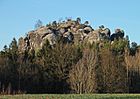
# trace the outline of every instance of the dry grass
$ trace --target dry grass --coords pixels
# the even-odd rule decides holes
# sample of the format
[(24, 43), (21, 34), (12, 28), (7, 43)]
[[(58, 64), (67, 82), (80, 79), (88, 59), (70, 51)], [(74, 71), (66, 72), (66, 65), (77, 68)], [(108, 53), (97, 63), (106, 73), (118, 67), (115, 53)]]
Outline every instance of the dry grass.
[(21, 95), (2, 95), (1, 94), (0, 99), (140, 99), (140, 94), (80, 94), (82, 95), (78, 94), (66, 94), (68, 95), (63, 94), (59, 95), (61, 94), (25, 94)]

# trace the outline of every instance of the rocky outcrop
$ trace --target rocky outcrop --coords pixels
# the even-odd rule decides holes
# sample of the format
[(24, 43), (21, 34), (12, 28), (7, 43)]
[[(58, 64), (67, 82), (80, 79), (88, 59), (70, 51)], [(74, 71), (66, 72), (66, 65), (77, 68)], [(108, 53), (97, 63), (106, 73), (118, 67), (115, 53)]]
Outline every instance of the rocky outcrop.
[[(99, 29), (94, 30), (89, 24), (87, 20), (83, 25), (78, 17), (77, 19), (78, 20), (73, 20), (69, 19), (66, 21), (61, 22), (57, 23), (56, 21), (52, 22), (52, 23), (45, 26), (42, 26), (38, 28), (35, 30), (31, 31), (27, 33), (26, 37), (22, 38), (22, 36), (19, 40), (19, 42), (18, 46), (20, 52), (24, 52), (26, 50), (36, 49), (40, 49), (46, 40), (48, 40), (50, 45), (52, 46), (56, 44), (57, 41), (62, 41), (64, 43), (73, 43), (77, 44), (83, 42), (90, 43), (90, 44), (99, 42), (106, 39), (109, 40), (110, 40), (110, 37), (111, 37), (111, 40), (114, 40), (116, 36), (117, 39), (119, 34), (120, 35), (122, 30), (118, 30), (116, 33), (111, 36), (111, 33), (109, 29), (104, 27), (103, 25), (99, 27)], [(122, 38), (123, 34), (121, 37)]]

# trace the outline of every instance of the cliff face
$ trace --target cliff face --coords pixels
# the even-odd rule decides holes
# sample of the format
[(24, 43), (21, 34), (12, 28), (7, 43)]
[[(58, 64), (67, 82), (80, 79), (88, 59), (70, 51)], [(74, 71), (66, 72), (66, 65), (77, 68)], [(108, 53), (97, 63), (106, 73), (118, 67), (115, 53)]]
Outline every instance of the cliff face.
[(89, 44), (100, 42), (102, 40), (107, 39), (109, 40), (111, 36), (110, 35), (110, 31), (109, 29), (104, 27), (104, 26), (99, 27), (99, 29), (95, 30), (89, 25), (87, 21), (83, 24), (81, 23), (79, 19), (75, 20), (70, 20), (69, 18), (69, 20), (57, 23), (55, 20), (53, 23), (52, 23), (45, 26), (42, 26), (38, 28), (35, 30), (28, 32), (25, 38), (20, 37), (18, 47), (20, 52), (24, 52), (26, 50), (36, 49), (40, 49), (45, 41), (48, 40), (51, 46), (55, 45), (58, 40), (60, 40), (64, 43), (73, 43), (77, 44), (82, 42), (91, 43)]

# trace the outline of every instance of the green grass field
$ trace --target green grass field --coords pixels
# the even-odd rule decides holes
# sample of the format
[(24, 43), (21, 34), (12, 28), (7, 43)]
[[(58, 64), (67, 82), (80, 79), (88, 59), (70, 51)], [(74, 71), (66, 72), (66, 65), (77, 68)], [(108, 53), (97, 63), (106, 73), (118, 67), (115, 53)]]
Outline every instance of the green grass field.
[(25, 95), (2, 95), (1, 94), (0, 99), (140, 99), (140, 94), (85, 94), (81, 95), (77, 94), (69, 94), (65, 95), (63, 94), (64, 95), (55, 94), (57, 95), (52, 94), (48, 95), (50, 94), (38, 94), (34, 95), (36, 94), (30, 95), (32, 94), (27, 94)]

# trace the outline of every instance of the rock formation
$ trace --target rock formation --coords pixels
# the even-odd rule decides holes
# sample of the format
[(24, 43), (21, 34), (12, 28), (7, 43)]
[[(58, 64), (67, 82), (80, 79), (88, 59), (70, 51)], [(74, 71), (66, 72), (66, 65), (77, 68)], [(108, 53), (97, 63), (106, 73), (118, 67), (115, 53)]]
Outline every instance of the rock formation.
[(45, 26), (38, 27), (36, 30), (33, 30), (27, 33), (26, 37), (22, 38), (22, 36), (19, 40), (19, 47), (18, 47), (20, 52), (24, 52), (26, 50), (36, 49), (40, 49), (46, 40), (48, 40), (50, 45), (52, 46), (56, 44), (56, 42), (61, 40), (64, 43), (73, 43), (77, 44), (83, 42), (90, 43), (90, 44), (94, 43), (98, 43), (103, 40), (109, 40), (113, 41), (114, 39), (123, 38), (124, 34), (125, 33), (121, 31), (123, 30), (117, 29), (115, 33), (111, 35), (111, 33), (109, 29), (104, 27), (102, 24), (99, 28), (99, 29), (94, 30), (89, 24), (87, 20), (83, 25), (78, 17), (77, 20), (73, 20), (69, 19), (66, 21), (60, 22), (58, 23), (55, 21)]

